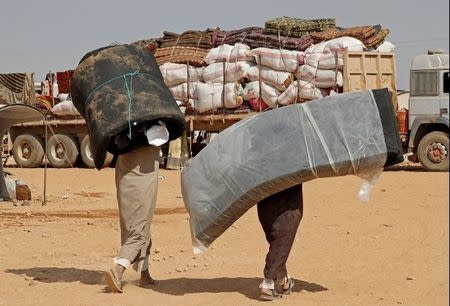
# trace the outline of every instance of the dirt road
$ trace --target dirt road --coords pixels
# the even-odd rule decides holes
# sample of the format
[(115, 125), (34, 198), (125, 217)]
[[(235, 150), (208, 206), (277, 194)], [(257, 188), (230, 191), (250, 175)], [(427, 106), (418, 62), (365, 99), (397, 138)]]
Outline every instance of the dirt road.
[[(6, 168), (12, 173), (30, 185), (35, 199), (29, 203), (0, 202), (0, 305), (256, 305), (261, 303), (257, 299), (267, 245), (253, 208), (221, 237), (213, 245), (203, 256), (193, 256), (191, 249), (188, 221), (180, 191), (178, 171), (161, 171), (160, 184), (156, 214), (152, 228), (153, 244), (151, 267), (152, 275), (160, 282), (152, 288), (141, 288), (136, 285), (138, 277), (133, 271), (126, 271), (124, 294), (108, 293), (103, 283), (103, 270), (108, 267), (119, 246), (119, 227), (116, 207), (113, 168), (100, 171), (84, 169), (48, 169), (48, 205), (42, 206), (37, 198), (41, 197), (43, 185), (42, 169)], [(356, 196), (361, 180), (353, 177), (314, 180), (305, 184), (305, 208), (304, 217), (288, 265), (290, 275), (296, 279), (295, 292), (276, 303), (291, 305), (447, 305), (449, 296), (449, 205), (448, 173), (428, 173), (415, 169), (411, 171), (385, 171), (374, 189), (369, 204), (361, 203)]]

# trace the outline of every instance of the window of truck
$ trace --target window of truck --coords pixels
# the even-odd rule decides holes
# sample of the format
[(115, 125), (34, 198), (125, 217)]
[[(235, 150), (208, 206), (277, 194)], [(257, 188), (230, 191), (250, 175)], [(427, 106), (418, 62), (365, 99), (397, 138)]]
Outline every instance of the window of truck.
[(438, 71), (411, 71), (411, 96), (435, 96), (439, 95)]

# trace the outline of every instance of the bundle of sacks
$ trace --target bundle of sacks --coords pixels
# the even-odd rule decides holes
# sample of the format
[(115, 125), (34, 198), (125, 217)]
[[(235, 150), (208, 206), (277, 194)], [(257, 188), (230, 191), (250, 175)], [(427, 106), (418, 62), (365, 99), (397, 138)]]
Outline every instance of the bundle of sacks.
[(343, 61), (344, 51), (363, 51), (364, 47), (363, 43), (357, 39), (349, 37), (343, 37), (326, 41), (310, 47), (305, 51), (305, 63), (298, 71), (296, 75), (297, 79), (310, 83), (316, 87), (322, 88), (343, 87), (343, 77), (342, 73), (343, 67)]
[[(167, 63), (160, 66), (164, 81), (181, 107), (193, 107), (199, 114), (223, 108), (228, 109), (237, 109), (247, 100), (247, 106), (255, 110), (263, 110), (305, 101), (318, 99), (328, 95), (335, 89), (343, 86), (343, 57), (345, 51), (362, 51), (366, 49), (364, 45), (360, 40), (350, 37), (341, 37), (310, 46), (304, 51), (264, 48), (263, 47), (252, 49), (247, 45), (242, 43), (237, 43), (233, 45), (224, 44), (209, 50), (204, 59), (205, 67), (195, 67), (187, 64)], [(383, 51), (392, 46), (384, 45)]]
[(210, 111), (220, 108), (233, 109), (237, 108), (243, 104), (241, 81), (245, 78), (250, 67), (255, 65), (253, 57), (249, 54), (250, 48), (243, 44), (235, 44), (234, 46), (226, 45), (211, 49), (205, 57), (206, 67), (194, 67), (182, 64), (167, 63), (159, 67), (164, 79), (174, 97), (183, 104), (188, 104), (201, 114)]

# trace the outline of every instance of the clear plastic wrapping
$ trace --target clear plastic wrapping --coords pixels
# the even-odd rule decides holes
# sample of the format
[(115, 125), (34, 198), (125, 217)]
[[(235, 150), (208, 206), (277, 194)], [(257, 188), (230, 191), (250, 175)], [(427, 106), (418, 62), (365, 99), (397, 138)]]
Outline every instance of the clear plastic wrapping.
[(186, 207), (189, 213), (194, 252), (201, 253), (218, 237), (250, 208), (268, 196), (297, 184), (317, 178), (351, 175), (357, 175), (365, 180), (360, 196), (363, 200), (367, 199), (370, 187), (379, 175), (386, 161), (387, 152), (383, 128), (377, 105), (371, 91), (365, 91), (337, 95), (310, 102), (283, 107), (251, 117), (235, 124), (221, 133), (202, 151), (187, 163), (182, 173), (182, 192)]

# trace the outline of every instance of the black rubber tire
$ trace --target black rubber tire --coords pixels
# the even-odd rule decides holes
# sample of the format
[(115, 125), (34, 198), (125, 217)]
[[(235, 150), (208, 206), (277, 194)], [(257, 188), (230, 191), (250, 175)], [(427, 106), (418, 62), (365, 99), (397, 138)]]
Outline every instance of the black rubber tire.
[(13, 145), (13, 155), (14, 159), (18, 166), (25, 168), (32, 168), (39, 167), (43, 161), (44, 153), (44, 149), (43, 142), (40, 138), (30, 134), (22, 134), (15, 138)]
[[(425, 170), (430, 171), (449, 171), (449, 137), (447, 133), (438, 131), (434, 131), (427, 134), (422, 138), (418, 146), (417, 152), (418, 158)], [(445, 156), (440, 162), (436, 162), (430, 159), (428, 152), (432, 144), (439, 144), (444, 148), (445, 152)]]
[(51, 136), (48, 140), (47, 147), (47, 157), (50, 164), (55, 168), (64, 168), (73, 167), (76, 161), (79, 154), (78, 147), (76, 140), (72, 137), (68, 135), (60, 134), (56, 134)]
[[(80, 152), (81, 158), (84, 164), (87, 168), (95, 168), (95, 165), (94, 160), (92, 156), (90, 145), (89, 135), (85, 135), (81, 141), (80, 144)], [(109, 153), (106, 153), (105, 160), (102, 168), (107, 167), (111, 164), (113, 157), (113, 155)]]

